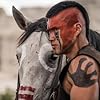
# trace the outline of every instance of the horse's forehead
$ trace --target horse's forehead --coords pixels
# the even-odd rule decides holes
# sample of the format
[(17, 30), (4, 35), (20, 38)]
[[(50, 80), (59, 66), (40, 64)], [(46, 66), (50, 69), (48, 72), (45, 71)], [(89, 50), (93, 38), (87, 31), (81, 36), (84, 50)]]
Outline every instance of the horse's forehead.
[(34, 49), (34, 47), (39, 45), (40, 46), (41, 46), (46, 43), (48, 43), (48, 40), (44, 32), (41, 36), (41, 32), (33, 32), (25, 41), (25, 42), (18, 47), (17, 48), (16, 53), (22, 53), (22, 49), (24, 46), (24, 49), (26, 45), (28, 47), (26, 48), (27, 50), (31, 48)]
[[(48, 44), (48, 41), (45, 34), (41, 35), (40, 32), (34, 32), (34, 33), (30, 35), (26, 41), (21, 45), (18, 47), (16, 51), (17, 55), (20, 55), (20, 66), (22, 63), (22, 61), (24, 61), (24, 58), (27, 57), (27, 59), (32, 59), (36, 60), (38, 55), (36, 54), (39, 53), (40, 48), (45, 44)], [(26, 63), (28, 61), (26, 60), (25, 60)], [(50, 43), (49, 44), (51, 47)]]

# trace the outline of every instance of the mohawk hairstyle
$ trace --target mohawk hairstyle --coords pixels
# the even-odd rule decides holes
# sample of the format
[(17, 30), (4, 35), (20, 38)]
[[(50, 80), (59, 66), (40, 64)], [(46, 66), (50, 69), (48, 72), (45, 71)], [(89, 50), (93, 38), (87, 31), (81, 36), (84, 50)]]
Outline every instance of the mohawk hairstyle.
[(51, 8), (50, 9), (47, 13), (46, 16), (48, 18), (50, 18), (56, 15), (60, 12), (68, 8), (75, 7), (79, 10), (80, 10), (80, 11), (82, 14), (85, 20), (86, 26), (86, 36), (88, 36), (89, 32), (89, 23), (90, 23), (88, 14), (85, 8), (80, 4), (74, 1), (63, 1), (55, 5)]

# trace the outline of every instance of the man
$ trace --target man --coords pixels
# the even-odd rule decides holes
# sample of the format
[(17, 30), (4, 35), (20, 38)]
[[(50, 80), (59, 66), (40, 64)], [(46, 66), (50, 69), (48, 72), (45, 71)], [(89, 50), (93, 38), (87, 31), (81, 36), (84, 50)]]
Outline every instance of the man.
[[(60, 76), (60, 80), (61, 88), (63, 88), (64, 91), (63, 94), (58, 97), (56, 95), (55, 100), (68, 100), (66, 95), (70, 95), (70, 100), (99, 100), (99, 76), (100, 58), (100, 53), (90, 44), (89, 43), (87, 38), (86, 38), (89, 32), (89, 18), (85, 8), (78, 3), (73, 1), (63, 1), (53, 6), (48, 12), (46, 16), (48, 20), (47, 24), (47, 28), (49, 39), (49, 40), (51, 43), (53, 50), (54, 53), (59, 55), (61, 54), (65, 54), (68, 59), (68, 63), (64, 68)], [(64, 93), (65, 91), (65, 95)]]

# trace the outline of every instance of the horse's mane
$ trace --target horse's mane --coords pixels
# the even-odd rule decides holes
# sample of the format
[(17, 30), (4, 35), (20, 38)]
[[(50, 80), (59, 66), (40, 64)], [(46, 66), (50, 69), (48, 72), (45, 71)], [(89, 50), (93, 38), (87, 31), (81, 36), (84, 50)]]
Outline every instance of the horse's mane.
[(100, 33), (97, 32), (90, 29), (89, 36), (88, 34), (89, 41), (96, 49), (96, 50), (100, 51)]
[(40, 19), (35, 22), (30, 24), (26, 27), (24, 32), (22, 33), (18, 39), (18, 46), (19, 46), (24, 42), (25, 42), (26, 39), (34, 32), (46, 32), (47, 24), (47, 19), (46, 18), (42, 18)]

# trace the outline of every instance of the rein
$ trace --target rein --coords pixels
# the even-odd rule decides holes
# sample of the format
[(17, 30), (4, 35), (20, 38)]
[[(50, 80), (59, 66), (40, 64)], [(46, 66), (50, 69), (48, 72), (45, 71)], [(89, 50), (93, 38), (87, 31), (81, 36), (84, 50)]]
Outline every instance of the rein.
[(16, 95), (15, 100), (18, 100), (18, 94), (20, 85), (20, 81), (19, 72), (18, 74), (18, 79), (17, 84)]
[(53, 80), (51, 87), (51, 92), (49, 98), (49, 100), (51, 100), (51, 98), (53, 95), (53, 93), (55, 89), (58, 85), (59, 81), (59, 76), (61, 72), (62, 62), (63, 55), (60, 55), (58, 61), (58, 65), (57, 63), (58, 66)]

